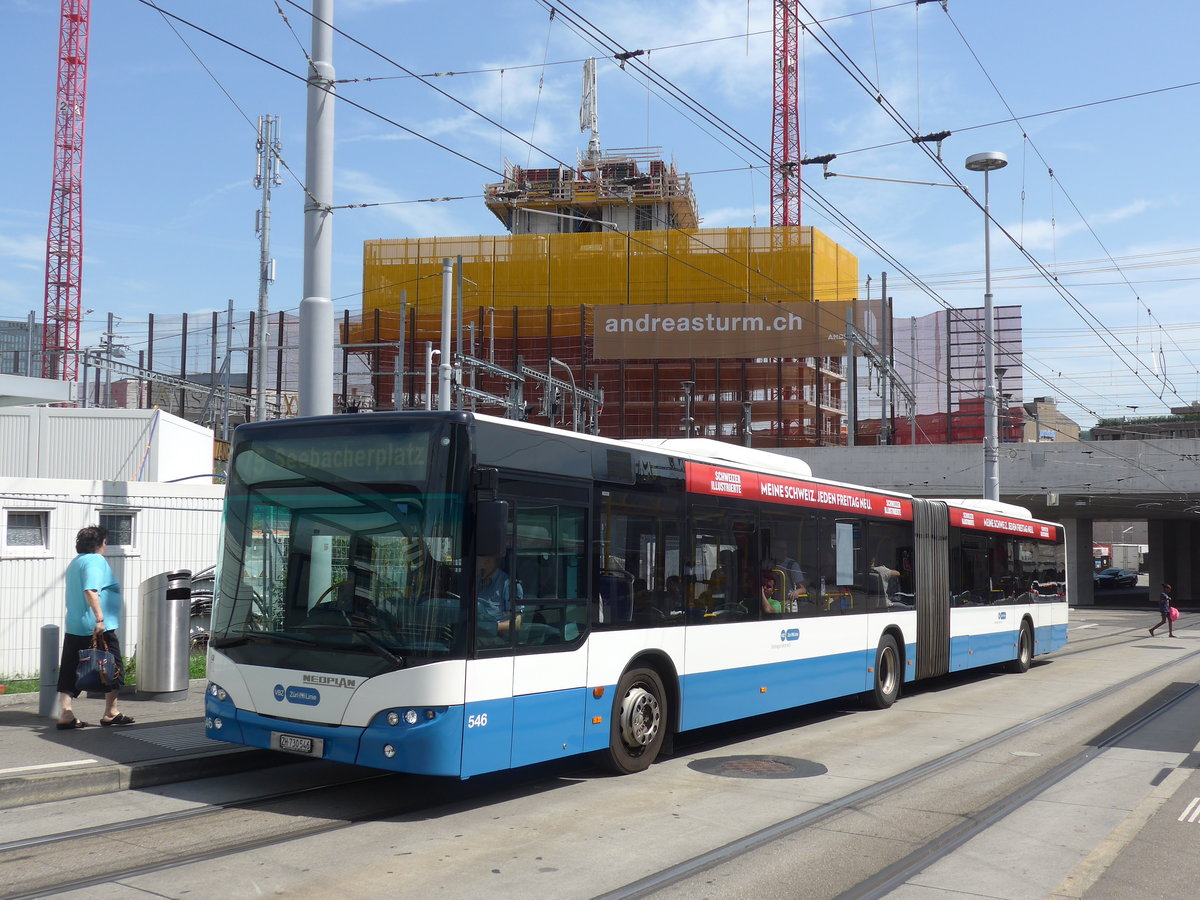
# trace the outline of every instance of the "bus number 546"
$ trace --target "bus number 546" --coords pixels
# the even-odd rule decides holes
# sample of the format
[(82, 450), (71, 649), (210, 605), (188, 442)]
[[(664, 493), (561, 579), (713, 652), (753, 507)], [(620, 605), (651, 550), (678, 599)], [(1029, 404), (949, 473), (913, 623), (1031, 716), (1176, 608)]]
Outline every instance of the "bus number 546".
[(469, 715), (467, 725), (468, 728), (483, 727), (487, 726), (488, 717), (486, 713), (475, 715)]

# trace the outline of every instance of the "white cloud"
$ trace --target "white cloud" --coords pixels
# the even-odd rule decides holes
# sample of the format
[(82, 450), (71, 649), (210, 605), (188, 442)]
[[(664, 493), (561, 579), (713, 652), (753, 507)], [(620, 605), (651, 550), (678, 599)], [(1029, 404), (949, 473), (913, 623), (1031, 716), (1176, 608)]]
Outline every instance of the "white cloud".
[(764, 226), (769, 225), (770, 211), (766, 208), (755, 209), (750, 207), (725, 207), (705, 212), (702, 216), (701, 228), (744, 227), (751, 223), (756, 213), (758, 217), (758, 226)]
[[(387, 230), (379, 232), (389, 237), (415, 237), (457, 234), (457, 220), (454, 203), (412, 203), (398, 202), (361, 211), (378, 217)], [(345, 202), (386, 203), (416, 199), (415, 194), (421, 191), (421, 186), (415, 185), (410, 189), (380, 180), (371, 174), (357, 170), (340, 170), (337, 179), (337, 188), (346, 198)]]
[(30, 235), (11, 237), (0, 234), (0, 258), (15, 260), (23, 264), (43, 265), (46, 257), (46, 237)]

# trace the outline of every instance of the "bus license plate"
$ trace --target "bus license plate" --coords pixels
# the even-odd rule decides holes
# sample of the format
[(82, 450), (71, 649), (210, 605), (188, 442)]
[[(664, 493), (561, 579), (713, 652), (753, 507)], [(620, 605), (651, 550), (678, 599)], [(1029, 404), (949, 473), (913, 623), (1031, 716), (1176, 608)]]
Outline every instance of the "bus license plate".
[(319, 757), (323, 756), (323, 739), (277, 732), (272, 732), (271, 737), (272, 749), (303, 755)]

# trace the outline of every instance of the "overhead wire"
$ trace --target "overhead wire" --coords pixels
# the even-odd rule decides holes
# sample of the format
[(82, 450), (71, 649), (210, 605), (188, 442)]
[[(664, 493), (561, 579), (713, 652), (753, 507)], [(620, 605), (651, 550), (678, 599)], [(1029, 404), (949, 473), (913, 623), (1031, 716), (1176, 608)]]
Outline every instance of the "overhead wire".
[[(353, 101), (346, 98), (345, 99), (352, 105), (364, 110), (370, 114), (382, 119), (387, 122), (396, 126), (407, 132), (412, 133), (416, 136), (426, 140), (430, 140), (424, 136), (393, 121), (372, 111)], [(451, 153), (467, 160), (482, 168), (495, 172), (495, 170), (490, 167), (475, 160), (473, 160), (463, 154), (457, 152), (435, 141), (430, 141), (430, 142)], [(196, 28), (206, 34), (231, 46), (235, 47), (235, 49), (243, 50), (243, 52), (250, 52), (244, 50), (244, 48), (238, 47), (230, 42), (220, 38), (213, 34), (195, 26), (192, 23), (188, 22), (173, 14), (163, 14), (167, 15), (171, 15), (171, 17), (176, 19), (192, 27)], [(273, 63), (258, 56), (256, 54), (250, 53), (251, 56), (254, 56), (262, 61), (267, 63), (272, 66), (276, 68), (281, 68)], [(431, 198), (430, 201), (392, 201), (395, 202), (431, 202), (435, 200), (444, 199), (458, 199), (456, 198)], [(157, 10), (157, 7), (152, 3), (147, 2), (147, 0), (141, 0), (141, 2), (146, 3), (146, 5), (154, 6)], [(887, 258), (886, 254), (883, 254), (885, 258)], [(709, 112), (707, 109), (704, 111)], [(902, 3), (897, 5), (903, 5)], [(293, 74), (289, 72), (288, 74)]]
[[(657, 80), (659, 86), (669, 91), (674, 98), (678, 101), (681, 97), (685, 97), (690, 103), (691, 108), (700, 110), (702, 117), (720, 129), (725, 134), (735, 139), (742, 147), (754, 150), (758, 149), (755, 145), (738, 132), (727, 127), (723, 121), (715, 118), (711, 111), (701, 105), (696, 104), (693, 99), (679, 91), (669, 80), (661, 79)], [(409, 74), (416, 74), (411, 72), (404, 67), (380, 53), (376, 51), (349, 35), (339, 29), (335, 29), (348, 38), (369, 51), (399, 68)], [(560, 12), (564, 8), (573, 15), (578, 17), (582, 22), (586, 23), (588, 20), (579, 17), (577, 13), (566, 4), (560, 4), (556, 6), (553, 6), (545, 0), (539, 0), (550, 12), (550, 18), (552, 22), (556, 12)], [(502, 127), (485, 115), (479, 112), (468, 105), (458, 100), (435, 86), (429, 85), (444, 95), (465, 108), (481, 116), (490, 123), (498, 127)], [(611, 44), (611, 42), (607, 48), (612, 56), (616, 56), (624, 52), (624, 48), (621, 48), (619, 44)], [(653, 70), (647, 65), (635, 57), (628, 61), (634, 63), (644, 70), (652, 72)], [(574, 21), (571, 26), (578, 34), (579, 30), (576, 26), (580, 23)], [(945, 303), (945, 301), (940, 298), (936, 298), (941, 304), (949, 309), (949, 305)], [(292, 6), (302, 9), (292, 0), (285, 0)], [(596, 29), (599, 35), (608, 40), (611, 41), (603, 32)], [(539, 148), (539, 151), (552, 158), (554, 157)], [(824, 203), (820, 202), (817, 205), (824, 207)], [(521, 140), (520, 136), (514, 134), (513, 136)], [(526, 141), (526, 143), (532, 146), (532, 142)], [(1087, 408), (1085, 404), (1079, 404), (1085, 408)], [(889, 258), (885, 253), (883, 258)], [(809, 188), (810, 193), (815, 193)], [(614, 52), (614, 48), (620, 48)], [(819, 198), (819, 201), (821, 201), (825, 198)], [(824, 209), (828, 214), (829, 210)], [(814, 24), (819, 24), (814, 20)], [(853, 228), (850, 233), (854, 233)], [(588, 41), (593, 43), (595, 42), (590, 40)], [(582, 33), (581, 36), (585, 36)], [(882, 94), (879, 95), (881, 98)]]
[[(146, 4), (158, 11), (164, 22), (172, 31), (221, 92), (246, 122), (249, 127), (257, 132), (258, 126), (242, 108), (229, 91), (203, 59), (178, 30), (165, 12), (161, 9), (151, 0), (145, 0)], [(269, 145), (269, 150), (302, 190), (308, 195), (307, 188), (303, 181), (291, 167), (276, 145)]]
[[(991, 215), (952, 169), (921, 140), (913, 140), (921, 137), (903, 115), (879, 89), (833, 36), (818, 23), (814, 23), (819, 34), (810, 30), (818, 44), (864, 91), (876, 101), (879, 107), (913, 142), (947, 178), (960, 187), (972, 202), (982, 211), (988, 214), (988, 218), (1022, 255), (1042, 273), (1047, 283), (1081, 319), (1094, 323), (1093, 332), (1111, 350), (1115, 350), (1101, 333), (1107, 331), (1105, 323), (1093, 314), (1068, 290), (1056, 280), (1040, 261)], [(1117, 354), (1122, 363), (1153, 393), (1154, 389), (1142, 377), (1141, 371)], [(814, 17), (802, 1), (798, 4), (810, 18)]]
[[(386, 201), (376, 204), (348, 204), (344, 206), (340, 207), (333, 207), (336, 208), (356, 208), (368, 206), (373, 205), (383, 205), (386, 203), (397, 203), (420, 202), (436, 202), (441, 200), (452, 199), (458, 199), (456, 198), (430, 198), (427, 200), (405, 201)], [(164, 20), (168, 17), (176, 19), (193, 28), (209, 35), (209, 36), (216, 37), (216, 36), (202, 28), (200, 28), (192, 23), (182, 19), (182, 18), (175, 15), (166, 13), (166, 11), (159, 9), (160, 14), (164, 16)], [(246, 48), (242, 48), (237, 45), (223, 39), (217, 38), (228, 45), (248, 53), (250, 52), (244, 49)], [(290, 22), (287, 22), (286, 17), (287, 16), (283, 16), (286, 25), (295, 38), (295, 34), (293, 29), (291, 29)], [(269, 62), (258, 56), (256, 54), (250, 53), (251, 56), (254, 56), (260, 60), (260, 61)], [(739, 287), (731, 283), (725, 282), (732, 287), (736, 288)], [(282, 11), (276, 2), (276, 7), (282, 15)], [(359, 104), (354, 103), (354, 101), (349, 101), (352, 105), (359, 106)], [(152, 3), (147, 3), (147, 5), (155, 6), (156, 9), (158, 9), (156, 5)], [(306, 61), (308, 59), (307, 54), (305, 54)], [(172, 29), (177, 31), (172, 24)], [(275, 66), (277, 69), (281, 67)], [(169, 19), (167, 24), (170, 24)], [(182, 40), (182, 35), (180, 35), (180, 36)], [(698, 267), (692, 266), (694, 268)], [(293, 6), (296, 4), (292, 4)], [(271, 65), (275, 65), (273, 63)], [(369, 112), (369, 110), (365, 110)], [(142, 1), (145, 2), (145, 0)]]
[[(309, 79), (290, 70), (286, 67), (273, 61), (176, 14), (163, 9), (152, 0), (136, 0), (140, 3), (238, 52), (248, 56), (289, 77), (308, 84)], [(446, 145), (366, 106), (343, 95), (337, 95), (339, 101), (347, 104), (371, 116), (480, 168), (502, 177), (503, 174), (492, 167)]]
[[(1024, 125), (1015, 113), (955, 20), (946, 6), (944, 12), (947, 18), (999, 98), (1016, 123), (1021, 126), (1024, 137), (1045, 166), (1050, 175), (1098, 245), (1113, 263), (1118, 272), (1124, 273), (1116, 263), (1107, 247), (1086, 216), (1062, 183), (1061, 178), (1056, 178), (1054, 171), (1032, 138), (1027, 135)], [(1138, 303), (1145, 309), (1147, 316), (1160, 325), (1150, 309), (1144, 302), (1133, 285), (1126, 280), (1127, 285)], [(1185, 354), (1185, 358), (1195, 371), (1196, 366)]]
[[(501, 128), (518, 140), (536, 149), (550, 159), (554, 159), (561, 165), (571, 167), (565, 161), (559, 160), (547, 151), (534, 145), (516, 133), (504, 128), (486, 115), (424, 79), (417, 78), (424, 83), (466, 110)], [(633, 236), (628, 232), (622, 232), (632, 241), (669, 257), (678, 263), (712, 277), (739, 292), (746, 292), (749, 299), (760, 300), (765, 299), (748, 294), (748, 289), (712, 275), (692, 263)], [(386, 62), (411, 75), (411, 70), (330, 23), (322, 22), (334, 31)], [(761, 149), (739, 132), (727, 126), (704, 106), (702, 115), (711, 121), (720, 122), (725, 128), (726, 133), (762, 156)], [(746, 264), (713, 246), (689, 231), (677, 228), (671, 228), (675, 231), (698, 243), (706, 249), (720, 254), (747, 268)], [(761, 273), (755, 273), (760, 277), (801, 299), (806, 299), (792, 287)], [(574, 11), (562, 4), (554, 5), (538, 0), (552, 12), (551, 18), (561, 17), (564, 7), (574, 16)], [(606, 48), (606, 55), (615, 57), (625, 52), (618, 43)], [(300, 6), (293, 0), (284, 0), (290, 5), (319, 20), (314, 14)], [(636, 57), (631, 57), (627, 61), (653, 72), (646, 64)], [(692, 97), (687, 100), (695, 107), (696, 103)], [(778, 303), (766, 301), (777, 307)]]
[[(707, 121), (742, 147), (769, 163), (769, 156), (754, 142), (652, 68), (640, 58), (630, 57), (627, 71), (636, 70), (670, 93), (673, 99), (684, 101)], [(805, 186), (805, 194), (832, 220), (881, 257), (893, 265), (915, 284), (919, 285), (940, 305), (947, 309), (953, 308), (916, 275), (810, 186)], [(627, 48), (615, 41), (566, 3), (554, 3), (561, 17), (588, 42), (600, 47), (607, 55), (629, 56)], [(1095, 411), (1081, 401), (1076, 401), (1080, 407), (1095, 415)], [(544, 6), (550, 7), (550, 0), (537, 0)], [(967, 188), (955, 179), (956, 183), (966, 192)], [(978, 328), (981, 341), (985, 337)], [(879, 95), (880, 102), (886, 101)]]

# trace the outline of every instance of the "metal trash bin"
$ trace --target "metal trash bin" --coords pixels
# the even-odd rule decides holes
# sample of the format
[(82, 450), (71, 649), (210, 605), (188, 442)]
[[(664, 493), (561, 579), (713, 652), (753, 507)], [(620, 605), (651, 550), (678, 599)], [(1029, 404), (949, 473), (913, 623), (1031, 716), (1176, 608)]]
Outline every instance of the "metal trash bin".
[(148, 695), (148, 699), (169, 702), (185, 700), (188, 696), (189, 680), (189, 625), (191, 572), (187, 569), (157, 574), (141, 583), (139, 628), (136, 655), (136, 685), (138, 696)]

